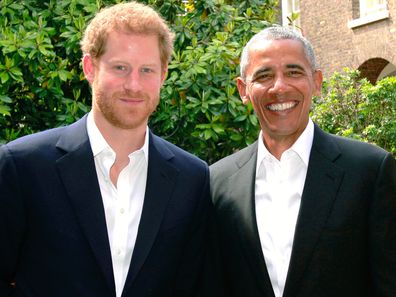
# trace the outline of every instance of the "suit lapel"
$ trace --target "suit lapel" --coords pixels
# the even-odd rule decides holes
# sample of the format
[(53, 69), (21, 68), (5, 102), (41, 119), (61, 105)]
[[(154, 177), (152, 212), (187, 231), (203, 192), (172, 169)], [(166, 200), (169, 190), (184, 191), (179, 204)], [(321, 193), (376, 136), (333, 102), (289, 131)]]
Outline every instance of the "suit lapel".
[(58, 160), (56, 165), (61, 178), (64, 184), (80, 224), (101, 269), (112, 292), (115, 292), (111, 255), (103, 205), (92, 152), (86, 129), (86, 116), (83, 119), (70, 126), (65, 128), (65, 132), (60, 138), (57, 144), (58, 148), (66, 152), (64, 156)]
[(283, 297), (294, 296), (298, 289), (305, 270), (310, 263), (310, 260), (323, 228), (330, 214), (340, 184), (343, 177), (343, 170), (335, 165), (334, 161), (340, 154), (338, 148), (325, 133), (315, 126), (315, 132), (305, 184), (301, 200), (301, 204), (296, 227), (292, 253)]
[(269, 294), (274, 295), (262, 251), (257, 225), (255, 209), (255, 178), (257, 155), (257, 142), (247, 148), (247, 149), (236, 162), (238, 169), (229, 179), (229, 189), (232, 189), (231, 197), (236, 205), (235, 208), (239, 210), (238, 214), (235, 218), (235, 223), (240, 239), (238, 242), (243, 245), (245, 256), (256, 278), (257, 284), (262, 290), (263, 296)]
[(160, 138), (150, 133), (149, 148), (149, 155), (148, 172), (145, 196), (141, 219), (139, 224), (138, 233), (126, 282), (124, 292), (130, 286), (140, 270), (148, 255), (153, 245), (157, 235), (169, 200), (172, 194), (179, 172), (169, 161), (174, 155), (164, 144)]

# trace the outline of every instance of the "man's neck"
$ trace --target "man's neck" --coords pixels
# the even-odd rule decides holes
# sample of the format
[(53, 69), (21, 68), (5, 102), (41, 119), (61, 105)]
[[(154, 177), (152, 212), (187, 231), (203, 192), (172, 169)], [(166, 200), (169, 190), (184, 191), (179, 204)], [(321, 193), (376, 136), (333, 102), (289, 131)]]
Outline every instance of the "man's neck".
[(299, 136), (295, 137), (286, 136), (284, 137), (280, 136), (276, 137), (271, 137), (270, 135), (266, 134), (263, 131), (262, 136), (264, 144), (267, 149), (276, 159), (280, 160), (282, 156), (283, 153), (291, 147), (295, 143)]
[(95, 123), (103, 137), (109, 145), (114, 151), (118, 157), (124, 158), (135, 151), (139, 149), (144, 145), (146, 135), (147, 125), (148, 124), (144, 124), (132, 129), (124, 129), (113, 125), (104, 119), (97, 118), (94, 116)]
[(143, 147), (145, 140), (146, 135), (147, 125), (142, 125), (133, 129), (124, 129), (113, 125), (104, 119), (99, 117), (97, 118), (93, 117), (96, 125), (103, 137), (116, 154), (116, 159), (110, 170), (110, 178), (115, 187), (117, 187), (117, 183), (118, 177), (121, 172), (129, 163), (129, 155)]

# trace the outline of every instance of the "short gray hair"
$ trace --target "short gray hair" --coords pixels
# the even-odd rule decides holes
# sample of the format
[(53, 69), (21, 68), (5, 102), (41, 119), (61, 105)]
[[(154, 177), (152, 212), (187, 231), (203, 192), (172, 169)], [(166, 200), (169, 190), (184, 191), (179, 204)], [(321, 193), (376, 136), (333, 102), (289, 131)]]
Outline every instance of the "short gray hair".
[(303, 47), (305, 55), (309, 62), (311, 66), (313, 71), (317, 70), (318, 66), (316, 60), (312, 45), (307, 39), (302, 36), (300, 32), (289, 28), (278, 26), (272, 26), (264, 29), (254, 35), (248, 42), (243, 49), (241, 57), (240, 66), (240, 74), (243, 80), (246, 78), (246, 69), (249, 63), (249, 52), (250, 48), (254, 43), (259, 42), (263, 42), (273, 40), (295, 40), (301, 43)]

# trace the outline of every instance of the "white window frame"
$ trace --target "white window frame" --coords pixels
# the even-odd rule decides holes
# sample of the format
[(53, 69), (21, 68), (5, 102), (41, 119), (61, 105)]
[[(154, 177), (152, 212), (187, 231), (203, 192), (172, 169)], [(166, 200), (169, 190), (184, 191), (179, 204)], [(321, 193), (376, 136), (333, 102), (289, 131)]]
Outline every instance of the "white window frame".
[(389, 11), (387, 8), (387, 0), (376, 0), (378, 5), (373, 5), (373, 7), (368, 7), (367, 2), (369, 0), (359, 0), (359, 5), (360, 15), (358, 19), (353, 19), (348, 22), (348, 28), (354, 28), (358, 27), (375, 22), (389, 18)]
[(377, 3), (372, 3), (372, 5), (370, 8), (369, 3), (370, 0), (361, 0), (359, 1), (360, 11), (360, 18), (370, 15), (375, 14), (381, 11), (383, 11), (387, 9), (387, 1), (385, 0), (375, 0), (373, 1)]
[[(290, 17), (292, 13), (299, 13), (300, 15), (300, 0), (282, 0), (282, 22), (283, 26), (288, 26), (289, 24), (288, 16), (289, 17)], [(301, 20), (301, 14), (298, 19), (293, 23), (293, 27), (301, 27), (301, 23), (300, 18)], [(292, 10), (290, 11), (288, 10), (290, 1), (291, 2)]]

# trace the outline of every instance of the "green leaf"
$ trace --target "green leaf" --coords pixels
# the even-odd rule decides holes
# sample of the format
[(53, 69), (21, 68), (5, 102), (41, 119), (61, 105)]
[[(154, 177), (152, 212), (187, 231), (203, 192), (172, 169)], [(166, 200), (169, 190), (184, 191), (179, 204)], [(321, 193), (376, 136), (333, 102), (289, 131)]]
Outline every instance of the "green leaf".
[(15, 76), (18, 77), (16, 76), (21, 76), (23, 75), (21, 69), (16, 67), (14, 67), (10, 69), (10, 73)]
[(24, 6), (16, 3), (12, 3), (14, 4), (9, 5), (9, 7), (15, 10), (23, 10), (24, 8)]
[(0, 105), (0, 114), (10, 116), (11, 114), (10, 115), (11, 108), (7, 106), (3, 105)]
[(239, 122), (244, 121), (248, 118), (247, 117), (244, 113), (243, 115), (240, 115), (234, 119), (234, 122)]
[(12, 99), (9, 97), (4, 95), (0, 95), (0, 100), (3, 102), (8, 103), (12, 103)]
[(250, 121), (252, 125), (256, 126), (258, 125), (258, 121), (256, 116), (254, 115), (249, 115), (249, 121)]
[(9, 79), (9, 77), (8, 73), (4, 71), (5, 72), (1, 72), (0, 75), (1, 82), (2, 84), (6, 83)]
[(241, 134), (237, 134), (235, 133), (231, 135), (230, 138), (234, 141), (238, 142), (242, 140), (243, 138), (243, 137)]
[(221, 134), (225, 132), (224, 127), (219, 125), (213, 125), (212, 127), (214, 131), (218, 134)]
[(64, 70), (59, 70), (61, 71), (58, 71), (59, 78), (63, 81), (68, 81), (66, 80), (70, 77), (70, 73), (68, 71)]

